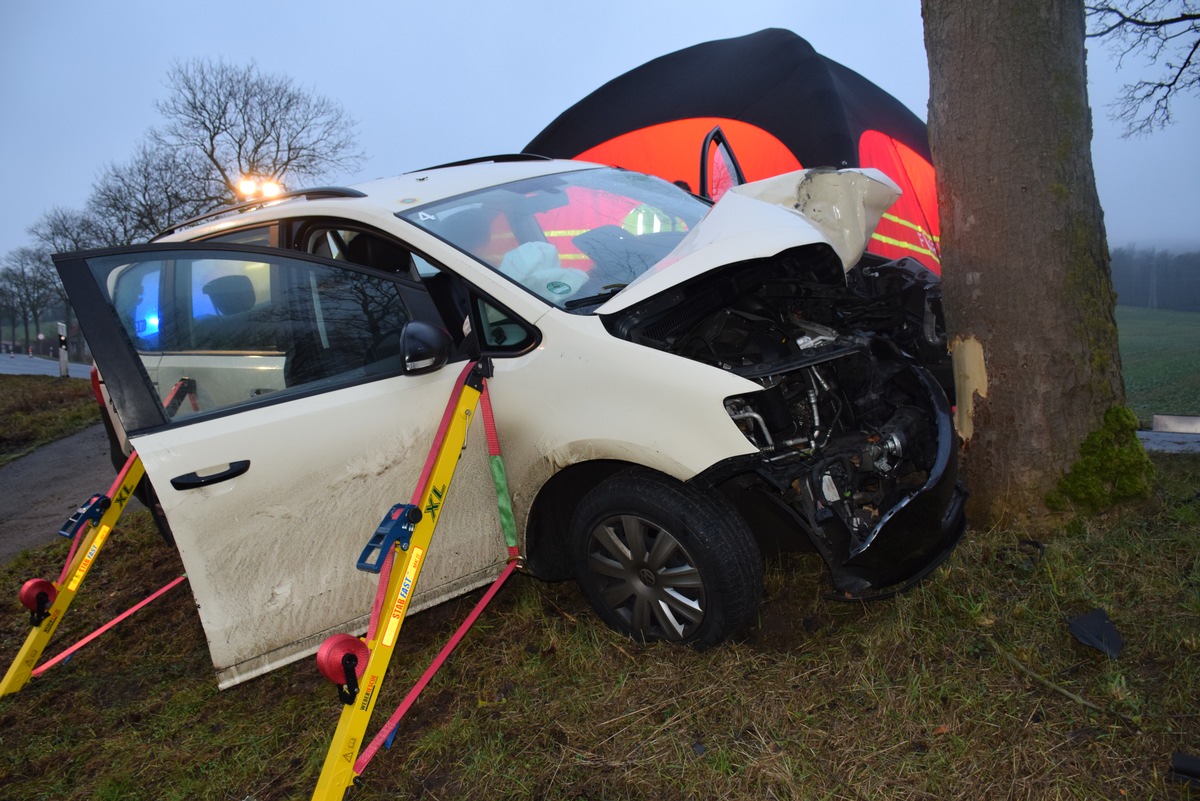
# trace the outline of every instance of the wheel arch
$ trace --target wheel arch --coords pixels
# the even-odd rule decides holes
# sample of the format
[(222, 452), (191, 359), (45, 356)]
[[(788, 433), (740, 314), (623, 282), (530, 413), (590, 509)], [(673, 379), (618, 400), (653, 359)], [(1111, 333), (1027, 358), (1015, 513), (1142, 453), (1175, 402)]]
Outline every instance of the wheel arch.
[(556, 472), (539, 490), (531, 505), (526, 528), (524, 549), (527, 567), (532, 574), (543, 580), (558, 581), (571, 579), (575, 576), (567, 547), (567, 535), (572, 515), (582, 499), (590, 490), (611, 476), (629, 468), (651, 469), (624, 460), (603, 459), (576, 463)]

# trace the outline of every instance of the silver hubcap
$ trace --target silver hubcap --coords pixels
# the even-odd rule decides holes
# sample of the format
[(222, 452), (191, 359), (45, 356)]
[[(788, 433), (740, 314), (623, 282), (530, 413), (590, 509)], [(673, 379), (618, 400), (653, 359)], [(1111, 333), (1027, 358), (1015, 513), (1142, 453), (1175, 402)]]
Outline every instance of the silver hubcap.
[(647, 638), (678, 640), (691, 636), (703, 620), (705, 607), (705, 592), (702, 579), (689, 553), (673, 535), (652, 522), (634, 515), (620, 515), (603, 520), (590, 534), (588, 568), (597, 577), (603, 603), (620, 617), (636, 632)]

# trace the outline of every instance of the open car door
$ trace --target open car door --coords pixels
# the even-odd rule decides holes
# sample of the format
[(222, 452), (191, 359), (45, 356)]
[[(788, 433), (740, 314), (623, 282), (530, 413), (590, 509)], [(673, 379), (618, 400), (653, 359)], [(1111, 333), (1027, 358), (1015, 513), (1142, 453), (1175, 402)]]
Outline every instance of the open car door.
[[(202, 244), (156, 244), (56, 256), (55, 261), (106, 384), (117, 415), (146, 468), (187, 571), (222, 689), (313, 652), (330, 633), (363, 631), (377, 578), (355, 569), (359, 553), (392, 504), (409, 499), (460, 369), (446, 364), (450, 349), (432, 364), (405, 364), (401, 333), (408, 325), (442, 325), (420, 283), (395, 275), (278, 249)], [(506, 551), (497, 519), (481, 426), (470, 437), (412, 608), (420, 609), (492, 580), (504, 567)]]

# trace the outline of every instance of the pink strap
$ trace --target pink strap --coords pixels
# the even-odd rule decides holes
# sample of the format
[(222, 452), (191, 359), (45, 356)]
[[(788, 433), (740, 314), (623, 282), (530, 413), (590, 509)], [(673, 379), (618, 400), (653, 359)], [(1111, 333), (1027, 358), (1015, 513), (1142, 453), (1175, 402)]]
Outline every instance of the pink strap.
[[(487, 444), (489, 455), (495, 457), (501, 457), (501, 452), (497, 429), (494, 418), (487, 381), (485, 380), (482, 387), (480, 399), (480, 406), (484, 424)], [(510, 560), (520, 559), (520, 550), (516, 545), (511, 545), (506, 549)]]
[(110, 621), (48, 661), (38, 667), (31, 672), (31, 676), (38, 676), (53, 666), (65, 660), (78, 650), (110, 629), (135, 613), (184, 581), (188, 578), (184, 575), (175, 579), (145, 599)]
[(487, 382), (485, 381), (482, 388), (480, 402), (489, 455), (500, 456), (501, 452), (498, 436), (491, 404)]
[(81, 526), (74, 536), (71, 547), (65, 561), (56, 586), (62, 586), (65, 582), (69, 574), (73, 558), (83, 537), (89, 526)]
[(354, 774), (361, 775), (387, 738), (389, 734), (397, 725), (470, 628), (517, 566), (517, 561), (510, 561), (505, 569), (493, 583), (465, 620), (409, 692), (396, 710), (360, 755), (354, 766)]
[(427, 457), (422, 473), (417, 483), (411, 502), (413, 505), (418, 504), (425, 491), (439, 451), (453, 419), (453, 414), (467, 377), (475, 367), (477, 363), (472, 361), (466, 364), (460, 374), (448, 402), (436, 435)]

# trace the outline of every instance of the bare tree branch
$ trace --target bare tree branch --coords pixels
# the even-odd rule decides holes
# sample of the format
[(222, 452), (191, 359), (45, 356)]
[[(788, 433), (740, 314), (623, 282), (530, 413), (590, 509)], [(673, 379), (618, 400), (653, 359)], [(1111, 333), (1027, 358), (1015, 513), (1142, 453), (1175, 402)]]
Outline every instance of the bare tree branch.
[(205, 179), (206, 167), (198, 156), (191, 152), (174, 150), (152, 142), (143, 142), (130, 161), (122, 165), (109, 165), (94, 185), (88, 204), (89, 215), (100, 222), (105, 244), (118, 245), (146, 241), (159, 232), (219, 205), (224, 199), (224, 193), (216, 197), (211, 191), (211, 182)]
[(35, 247), (20, 247), (6, 254), (0, 272), (0, 280), (5, 286), (6, 303), (12, 304), (15, 312), (23, 321), (25, 346), (32, 346), (44, 316), (53, 304), (61, 298), (61, 287), (46, 250)]
[(28, 233), (48, 252), (63, 252), (101, 247), (112, 243), (104, 236), (102, 223), (85, 212), (56, 207), (46, 213), (28, 229)]
[(253, 63), (242, 68), (222, 61), (194, 61), (175, 65), (168, 74), (169, 97), (156, 105), (167, 123), (151, 133), (155, 143), (179, 152), (192, 152), (201, 156), (206, 166), (210, 197), (224, 201), (235, 200), (238, 180), (247, 174), (274, 180), (281, 185), (320, 177), (328, 173), (355, 168), (362, 157), (355, 149), (355, 123), (336, 102), (301, 89), (288, 77), (262, 74)]
[(1088, 38), (1108, 39), (1121, 67), (1128, 57), (1142, 57), (1158, 69), (1158, 77), (1138, 80), (1123, 87), (1121, 96), (1111, 105), (1113, 118), (1124, 123), (1126, 136), (1149, 133), (1172, 123), (1171, 107), (1181, 94), (1200, 94), (1200, 4), (1193, 0), (1145, 0), (1135, 3), (1114, 1), (1086, 3), (1085, 9), (1090, 29)]
[(94, 184), (84, 211), (53, 208), (28, 230), (47, 254), (143, 241), (189, 218), (237, 200), (237, 185), (242, 177), (252, 175), (284, 185), (315, 180), (330, 173), (355, 169), (362, 158), (356, 147), (355, 124), (338, 103), (297, 86), (293, 80), (285, 76), (262, 74), (253, 63), (239, 67), (222, 61), (200, 60), (175, 64), (167, 74), (168, 97), (155, 105), (164, 117), (163, 126), (149, 131), (128, 162), (108, 164)]

